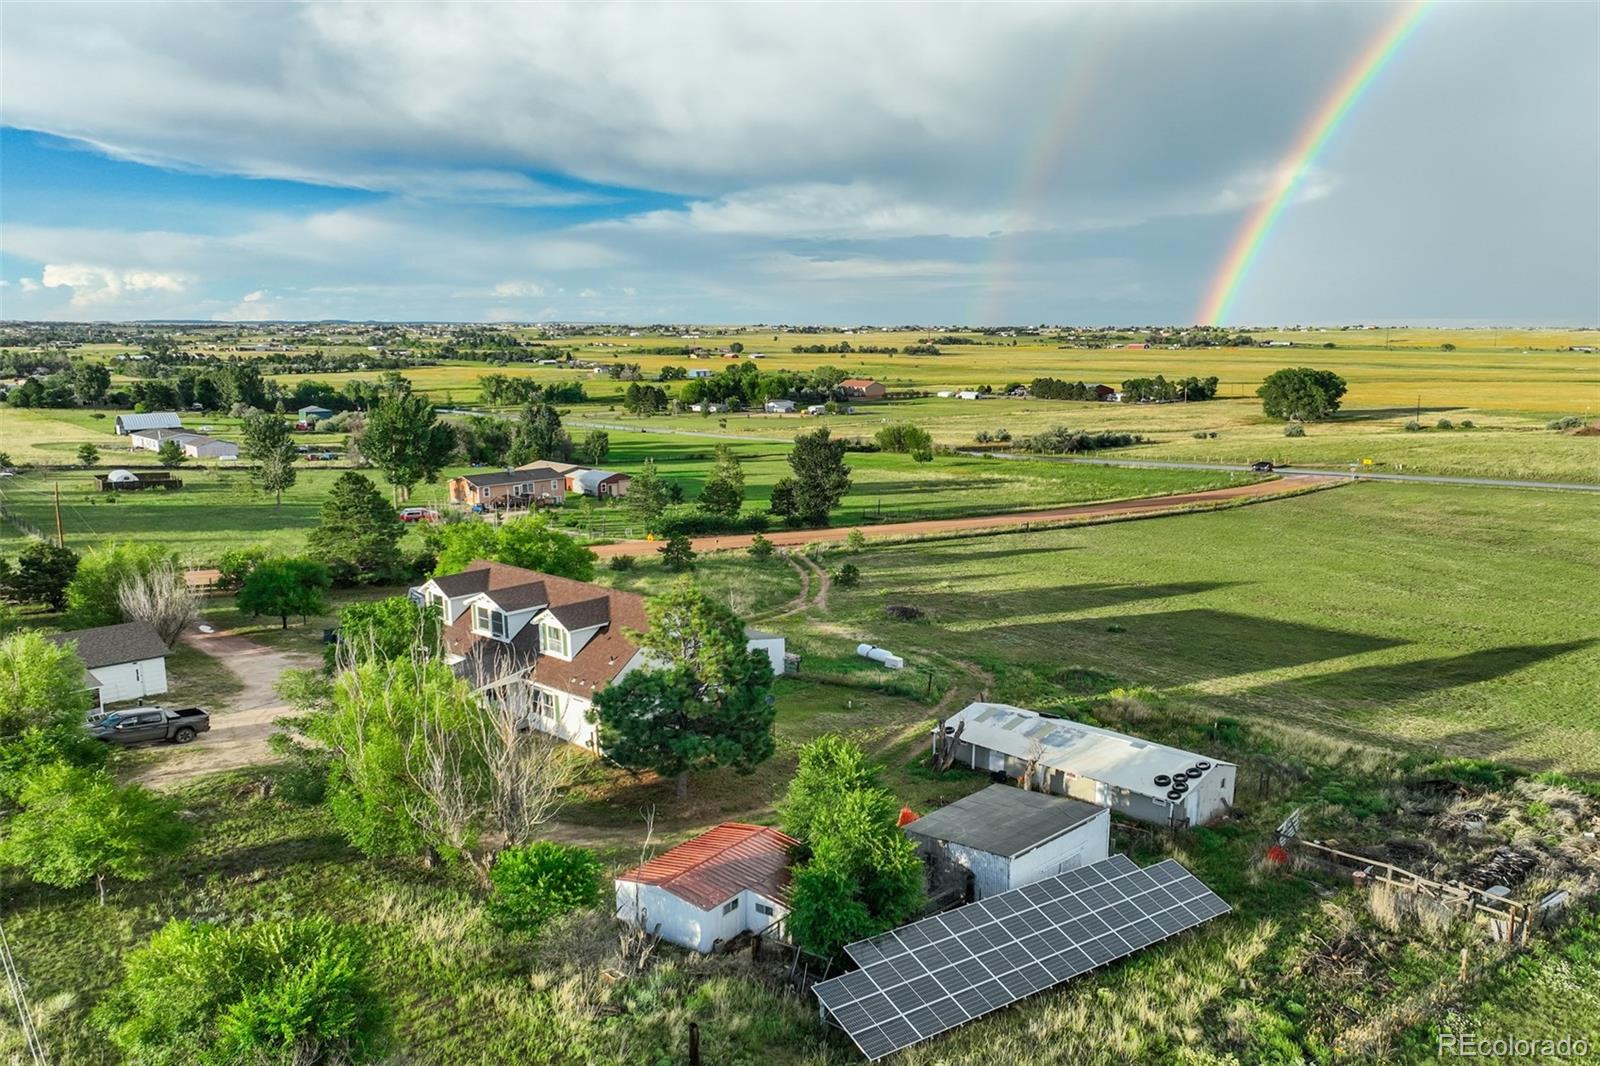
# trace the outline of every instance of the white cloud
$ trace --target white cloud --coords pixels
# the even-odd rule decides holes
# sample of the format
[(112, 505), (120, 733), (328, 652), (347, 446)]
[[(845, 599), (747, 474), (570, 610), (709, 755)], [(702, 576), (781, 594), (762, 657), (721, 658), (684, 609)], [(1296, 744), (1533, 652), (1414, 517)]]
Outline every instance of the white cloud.
[(23, 277), (19, 279), (19, 285), (24, 292), (30, 293), (38, 291), (41, 287), (37, 281), (28, 277)]
[(214, 321), (256, 322), (277, 320), (284, 317), (277, 306), (268, 300), (267, 290), (256, 290), (244, 295), (238, 304), (226, 311), (217, 312), (211, 316)]
[(494, 286), (493, 292), (495, 296), (506, 298), (542, 298), (545, 294), (545, 289), (536, 283), (521, 281), (505, 281)]
[(899, 259), (859, 256), (839, 258), (824, 258), (785, 254), (768, 258), (759, 264), (765, 272), (794, 280), (817, 281), (860, 281), (905, 278), (945, 278), (971, 276), (979, 270), (974, 265), (956, 261), (925, 259)]
[(126, 270), (75, 263), (64, 264), (46, 263), (39, 282), (46, 288), (66, 287), (72, 290), (71, 305), (79, 307), (115, 302), (129, 294), (155, 292), (180, 293), (188, 286), (188, 279), (180, 274), (146, 270)]

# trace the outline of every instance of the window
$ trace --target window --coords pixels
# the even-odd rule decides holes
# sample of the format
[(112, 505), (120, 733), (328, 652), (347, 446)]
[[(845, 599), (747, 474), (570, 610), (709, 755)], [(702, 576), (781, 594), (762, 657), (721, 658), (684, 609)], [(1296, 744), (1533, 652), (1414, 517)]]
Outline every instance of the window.
[(722, 913), (725, 915), (733, 913), (739, 909), (739, 899), (736, 897), (727, 902), (722, 909)]
[(769, 917), (775, 917), (775, 911), (773, 907), (767, 904), (757, 902), (754, 906), (758, 915)]
[(557, 624), (549, 622), (543, 622), (540, 628), (540, 643), (543, 651), (564, 658), (570, 658), (570, 647), (569, 634)]
[(502, 640), (506, 638), (507, 628), (506, 617), (504, 613), (486, 605), (480, 604), (474, 606), (473, 629), (475, 633), (486, 635)]
[(543, 717), (555, 718), (559, 715), (559, 709), (556, 694), (541, 688), (533, 688), (535, 711)]

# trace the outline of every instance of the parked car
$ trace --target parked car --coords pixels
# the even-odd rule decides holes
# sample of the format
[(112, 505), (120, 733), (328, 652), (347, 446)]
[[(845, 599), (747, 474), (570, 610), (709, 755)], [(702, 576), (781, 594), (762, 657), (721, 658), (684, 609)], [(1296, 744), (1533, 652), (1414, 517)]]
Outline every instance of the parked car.
[(196, 707), (177, 709), (158, 707), (137, 707), (115, 712), (90, 720), (87, 727), (89, 735), (106, 742), (126, 745), (154, 741), (169, 741), (180, 744), (190, 743), (200, 733), (210, 730), (209, 714)]
[(427, 508), (413, 507), (403, 508), (399, 513), (400, 520), (404, 522), (433, 522), (438, 520), (439, 516), (437, 512)]
[(1272, 472), (1274, 469), (1274, 465), (1271, 461), (1261, 460), (1253, 463), (1250, 469), (1254, 472)]

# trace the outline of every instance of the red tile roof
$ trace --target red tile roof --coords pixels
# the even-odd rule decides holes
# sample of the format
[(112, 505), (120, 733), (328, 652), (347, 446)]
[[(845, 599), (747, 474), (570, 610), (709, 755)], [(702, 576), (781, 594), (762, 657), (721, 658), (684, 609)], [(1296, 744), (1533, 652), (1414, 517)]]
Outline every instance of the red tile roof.
[(724, 823), (619, 876), (618, 880), (631, 881), (659, 886), (705, 911), (715, 908), (747, 889), (776, 900), (785, 900), (790, 879), (789, 853), (799, 842), (774, 828), (738, 823)]
[(840, 381), (840, 386), (844, 388), (863, 388), (878, 384), (875, 379), (865, 378), (847, 378)]

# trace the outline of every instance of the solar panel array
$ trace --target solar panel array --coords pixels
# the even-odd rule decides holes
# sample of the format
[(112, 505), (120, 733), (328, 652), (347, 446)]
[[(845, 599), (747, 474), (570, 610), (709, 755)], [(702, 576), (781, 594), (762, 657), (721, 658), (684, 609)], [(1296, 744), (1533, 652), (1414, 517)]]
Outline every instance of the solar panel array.
[(1175, 861), (1169, 859), (1143, 869), (1120, 853), (1098, 863), (993, 896), (845, 947), (860, 969), (813, 987), (828, 1016), (846, 1032), (869, 1061), (877, 1059), (1130, 954), (1230, 911), (1229, 905)]

